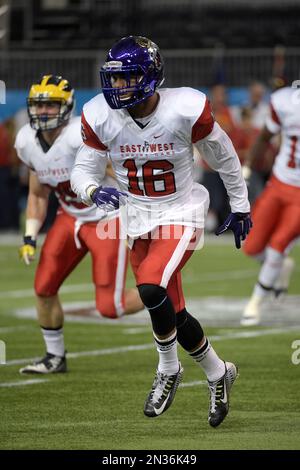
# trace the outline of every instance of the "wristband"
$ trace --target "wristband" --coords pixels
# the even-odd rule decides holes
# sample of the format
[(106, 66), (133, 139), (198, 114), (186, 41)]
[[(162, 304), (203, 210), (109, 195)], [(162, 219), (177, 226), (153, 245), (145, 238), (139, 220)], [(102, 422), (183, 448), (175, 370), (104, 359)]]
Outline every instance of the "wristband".
[(35, 240), (30, 236), (24, 236), (23, 239), (24, 245), (29, 245), (35, 248), (36, 248), (36, 240)]

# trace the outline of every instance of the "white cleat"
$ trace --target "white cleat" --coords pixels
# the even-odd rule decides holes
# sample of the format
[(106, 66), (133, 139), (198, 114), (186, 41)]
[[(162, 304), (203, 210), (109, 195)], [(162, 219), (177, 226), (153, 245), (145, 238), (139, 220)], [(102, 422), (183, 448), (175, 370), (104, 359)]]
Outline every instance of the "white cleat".
[(287, 292), (289, 285), (290, 279), (293, 271), (295, 267), (295, 262), (292, 258), (288, 257), (286, 257), (283, 262), (283, 264), (278, 278), (274, 286), (275, 297), (278, 297)]
[(45, 357), (38, 361), (28, 365), (20, 369), (19, 372), (22, 374), (40, 374), (59, 373), (63, 373), (67, 372), (67, 364), (65, 354), (63, 357), (59, 356), (56, 356), (52, 354), (47, 352)]
[(240, 323), (243, 326), (254, 326), (260, 324), (261, 318), (261, 306), (263, 302), (264, 298), (263, 297), (259, 297), (256, 295), (252, 295), (244, 310)]

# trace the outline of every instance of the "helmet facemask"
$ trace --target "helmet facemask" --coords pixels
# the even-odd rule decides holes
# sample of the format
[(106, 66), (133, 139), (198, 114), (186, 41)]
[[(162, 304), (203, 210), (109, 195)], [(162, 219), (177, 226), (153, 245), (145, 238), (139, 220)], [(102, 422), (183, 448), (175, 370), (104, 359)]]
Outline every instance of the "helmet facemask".
[[(67, 103), (63, 100), (52, 99), (47, 98), (43, 99), (37, 98), (27, 98), (27, 108), (31, 127), (36, 130), (46, 131), (55, 129), (62, 125), (68, 121), (71, 115), (73, 108), (74, 103), (70, 104)], [(37, 113), (38, 103), (47, 103), (49, 102), (56, 103), (59, 107), (57, 114), (41, 114)]]
[[(59, 76), (49, 75), (45, 75), (40, 82), (32, 85), (29, 94), (27, 101), (27, 109), (30, 120), (31, 127), (36, 130), (46, 131), (55, 129), (68, 122), (71, 116), (72, 111), (74, 107), (74, 91), (71, 87), (68, 81)], [(57, 113), (53, 114), (49, 112), (41, 113), (38, 112), (38, 106), (44, 104), (49, 102), (49, 106), (54, 103), (57, 105), (58, 109)]]

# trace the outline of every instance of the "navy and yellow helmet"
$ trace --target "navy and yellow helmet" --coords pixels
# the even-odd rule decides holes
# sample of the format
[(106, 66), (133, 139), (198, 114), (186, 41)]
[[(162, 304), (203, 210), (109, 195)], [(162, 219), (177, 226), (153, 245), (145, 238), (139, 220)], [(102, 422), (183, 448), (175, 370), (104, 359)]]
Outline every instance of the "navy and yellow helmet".
[[(42, 131), (54, 129), (68, 121), (71, 115), (74, 105), (74, 91), (68, 81), (60, 76), (52, 75), (44, 75), (41, 80), (35, 83), (31, 86), (27, 100), (27, 108), (31, 127), (37, 130), (42, 130)], [(58, 114), (53, 116), (43, 115), (38, 115), (36, 111), (37, 105), (42, 102), (54, 102), (60, 105)]]

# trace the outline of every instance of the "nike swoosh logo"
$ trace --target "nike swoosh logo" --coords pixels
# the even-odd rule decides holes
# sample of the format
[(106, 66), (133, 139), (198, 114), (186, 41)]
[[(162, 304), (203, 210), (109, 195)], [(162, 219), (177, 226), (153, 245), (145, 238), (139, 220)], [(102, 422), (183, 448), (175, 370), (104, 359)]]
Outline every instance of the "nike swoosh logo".
[(226, 229), (227, 231), (230, 226), (230, 223), (229, 223), (227, 224), (226, 224), (222, 230), (222, 231), (219, 232), (222, 233), (226, 231)]
[(221, 399), (220, 400), (223, 404), (227, 404), (227, 391), (226, 384), (224, 384), (224, 397)]
[(154, 135), (154, 139), (156, 139), (162, 136), (163, 134), (164, 133), (161, 134), (157, 136)]
[(164, 401), (161, 407), (160, 408), (156, 408), (154, 405), (154, 410), (156, 414), (156, 415), (160, 415), (163, 411), (168, 401), (170, 394), (170, 392), (169, 392), (166, 399)]

